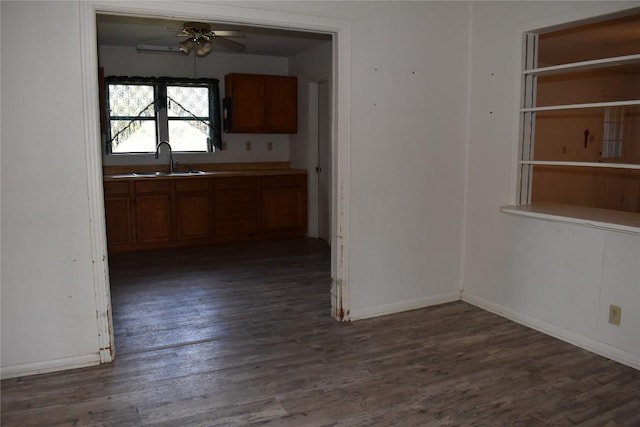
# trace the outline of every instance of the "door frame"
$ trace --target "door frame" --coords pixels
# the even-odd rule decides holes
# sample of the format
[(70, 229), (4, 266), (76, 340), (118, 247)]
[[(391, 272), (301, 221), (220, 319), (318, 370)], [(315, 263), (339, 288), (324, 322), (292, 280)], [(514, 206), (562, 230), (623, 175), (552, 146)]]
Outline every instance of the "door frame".
[(330, 33), (333, 39), (332, 118), (332, 220), (333, 232), (331, 238), (331, 316), (338, 321), (349, 321), (348, 279), (349, 259), (348, 253), (349, 179), (350, 71), (350, 24), (348, 20), (229, 6), (175, 2), (129, 3), (96, 0), (79, 3), (81, 69), (83, 96), (83, 115), (90, 228), (93, 284), (97, 314), (97, 333), (100, 363), (110, 362), (115, 358), (115, 352), (112, 319), (103, 189), (102, 148), (100, 133), (98, 87), (98, 63), (96, 14), (100, 13), (159, 18), (214, 21)]
[[(319, 205), (318, 201), (319, 189), (319, 182), (316, 171), (319, 160), (318, 134), (319, 126), (318, 114), (319, 110), (319, 83), (326, 81), (332, 84), (333, 78), (331, 73), (325, 73), (310, 77), (307, 77), (308, 101), (309, 123), (309, 127), (306, 144), (307, 155), (306, 166), (309, 176), (314, 177), (309, 182), (309, 192), (308, 208), (309, 214), (308, 235), (315, 238), (319, 238)], [(336, 232), (333, 228), (333, 216), (330, 221), (331, 225), (330, 236)], [(335, 147), (332, 133), (331, 138), (331, 155)], [(331, 114), (331, 128), (334, 129), (334, 116)]]

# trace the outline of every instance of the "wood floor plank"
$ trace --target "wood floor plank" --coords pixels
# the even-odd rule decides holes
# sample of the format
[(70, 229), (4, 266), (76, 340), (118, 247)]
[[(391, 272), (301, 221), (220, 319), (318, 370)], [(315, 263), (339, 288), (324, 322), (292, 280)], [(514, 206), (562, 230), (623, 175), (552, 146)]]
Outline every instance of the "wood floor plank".
[(244, 425), (303, 426), (426, 426), (471, 425), (636, 426), (640, 424), (640, 376), (639, 372), (461, 302), (350, 323), (337, 323), (330, 318), (330, 248), (314, 238), (113, 255), (109, 259), (117, 359), (113, 364), (2, 381), (1, 422), (3, 426), (96, 425), (113, 426), (191, 426)]

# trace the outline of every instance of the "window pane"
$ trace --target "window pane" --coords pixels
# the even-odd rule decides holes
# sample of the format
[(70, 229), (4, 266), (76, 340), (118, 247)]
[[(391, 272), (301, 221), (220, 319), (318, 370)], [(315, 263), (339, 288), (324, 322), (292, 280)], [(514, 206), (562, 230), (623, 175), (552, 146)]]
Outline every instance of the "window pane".
[(109, 104), (110, 116), (114, 117), (121, 116), (136, 117), (140, 116), (147, 117), (152, 117), (155, 115), (154, 102), (154, 91), (153, 86), (147, 85), (119, 84), (109, 84)]
[(111, 120), (111, 135), (116, 135), (120, 131), (126, 127), (126, 130), (122, 132), (112, 141), (111, 149), (112, 153), (154, 152), (156, 144), (156, 128), (154, 120), (137, 120), (127, 127), (132, 121), (126, 120)]
[(207, 151), (208, 149), (207, 139), (209, 136), (209, 127), (200, 121), (192, 120), (169, 120), (169, 140), (173, 150), (176, 151)]
[(209, 118), (209, 90), (205, 87), (177, 86), (167, 86), (167, 93), (168, 99), (167, 101), (169, 117), (192, 117)]
[(551, 202), (632, 212), (640, 212), (640, 171), (636, 170), (611, 169), (578, 167), (567, 167), (533, 166), (532, 202)]
[(557, 161), (603, 162), (640, 164), (640, 106), (626, 106), (622, 107), (592, 108), (542, 112), (536, 112), (535, 129), (534, 154), (533, 160)]

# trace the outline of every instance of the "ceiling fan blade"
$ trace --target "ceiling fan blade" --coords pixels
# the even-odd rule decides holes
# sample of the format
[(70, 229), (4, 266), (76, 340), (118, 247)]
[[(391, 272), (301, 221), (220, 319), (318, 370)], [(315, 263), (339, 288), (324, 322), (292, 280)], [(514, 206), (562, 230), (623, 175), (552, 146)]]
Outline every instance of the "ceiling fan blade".
[(217, 37), (231, 37), (242, 38), (246, 37), (244, 33), (240, 31), (230, 30), (211, 30), (212, 33)]
[(241, 52), (245, 50), (246, 46), (245, 45), (235, 41), (228, 39), (224, 37), (219, 36), (214, 39), (214, 43), (218, 43), (223, 46), (229, 49), (237, 52)]

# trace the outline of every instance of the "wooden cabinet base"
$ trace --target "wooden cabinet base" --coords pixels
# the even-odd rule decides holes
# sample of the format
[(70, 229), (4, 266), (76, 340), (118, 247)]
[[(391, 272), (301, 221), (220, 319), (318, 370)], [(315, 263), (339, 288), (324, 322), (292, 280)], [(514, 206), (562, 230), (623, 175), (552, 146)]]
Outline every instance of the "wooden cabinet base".
[(289, 238), (305, 236), (307, 226), (307, 178), (305, 173), (287, 173), (282, 175), (209, 177), (183, 179), (123, 180), (105, 182), (105, 208), (108, 249), (110, 253), (130, 252), (178, 247), (199, 246), (240, 241)]

